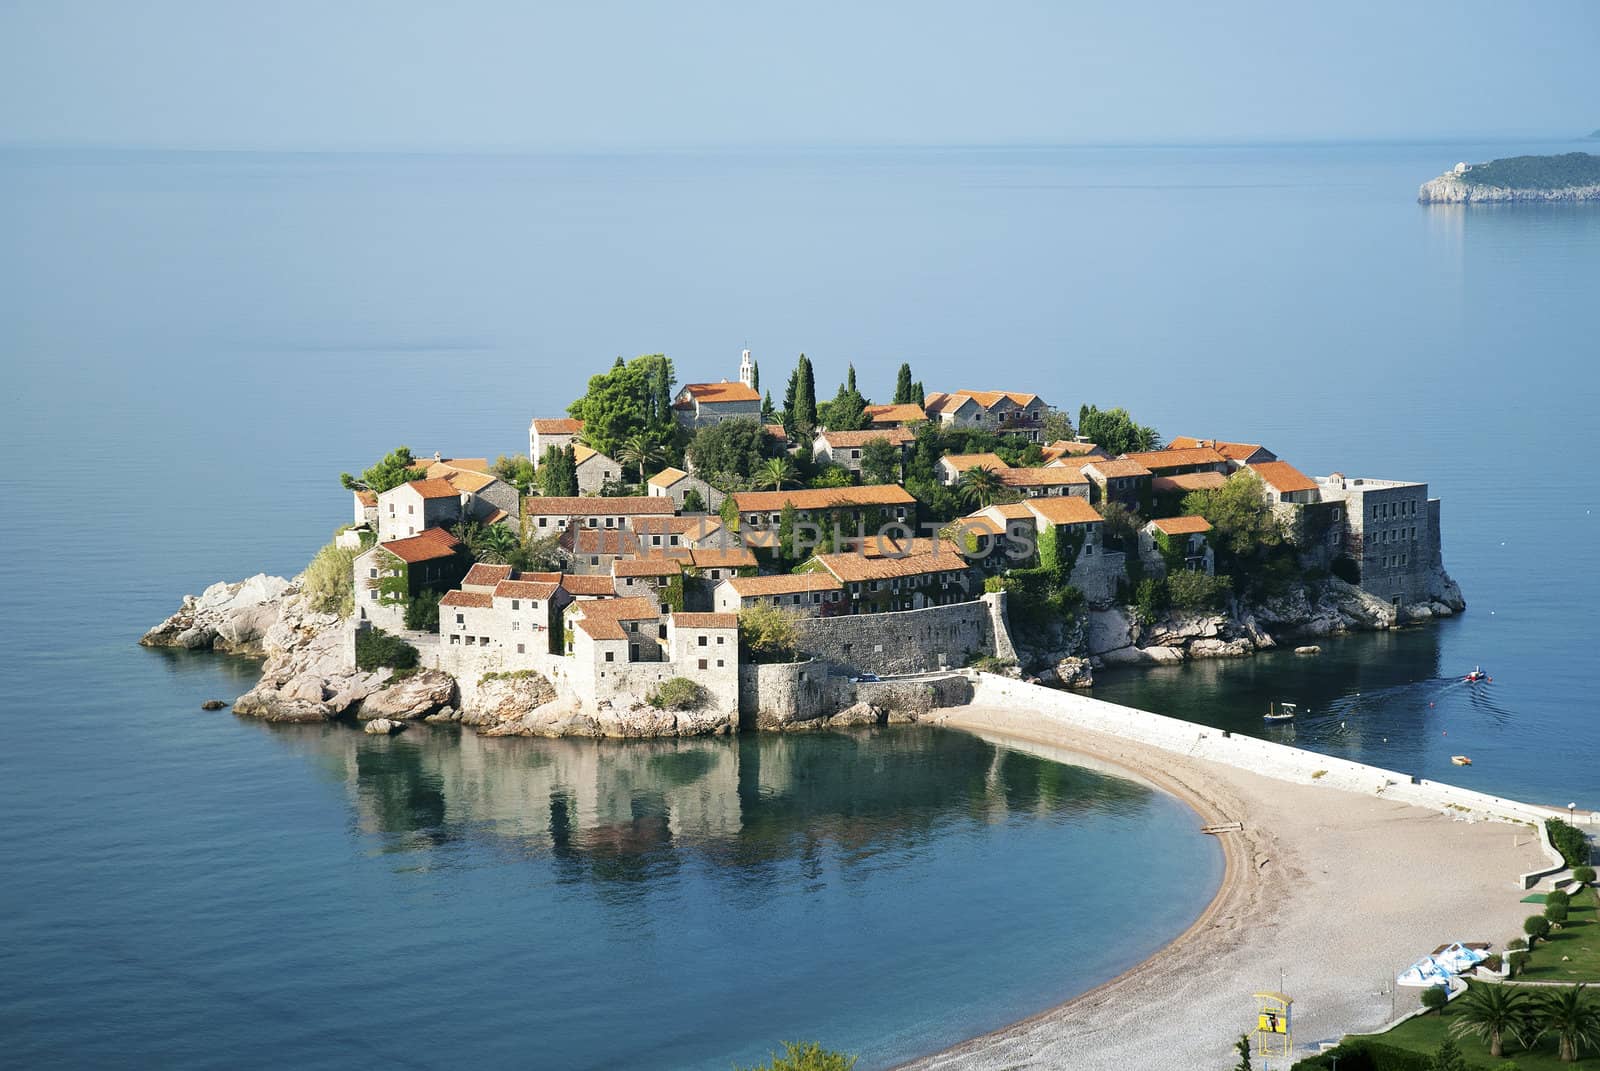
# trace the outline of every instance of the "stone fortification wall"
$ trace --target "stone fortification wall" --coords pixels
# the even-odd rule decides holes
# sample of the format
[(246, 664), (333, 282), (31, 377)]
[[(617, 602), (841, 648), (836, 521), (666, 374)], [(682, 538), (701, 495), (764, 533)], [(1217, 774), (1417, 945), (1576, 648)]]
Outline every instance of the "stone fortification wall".
[[(1566, 817), (1566, 812), (1423, 779), (1412, 780), (1411, 775), (1304, 750), (1253, 737), (1225, 735), (1223, 731), (1066, 692), (1054, 690), (988, 674), (976, 674), (974, 705), (1026, 710), (1038, 718), (1140, 742), (1172, 752), (1229, 765), (1280, 780), (1347, 790), (1456, 815), (1539, 824), (1549, 817)], [(1600, 818), (1589, 816), (1590, 825), (1600, 830)]]
[(802, 662), (770, 664), (744, 664), (739, 668), (739, 709), (742, 727), (769, 730), (826, 717), (847, 705), (848, 679), (830, 673), (827, 664), (819, 660), (811, 659)]
[[(988, 601), (977, 600), (945, 606), (898, 612), (809, 619), (798, 623), (801, 649), (851, 675), (918, 673), (965, 665), (976, 656), (996, 654), (996, 618)], [(1010, 647), (1008, 636), (1003, 643)]]

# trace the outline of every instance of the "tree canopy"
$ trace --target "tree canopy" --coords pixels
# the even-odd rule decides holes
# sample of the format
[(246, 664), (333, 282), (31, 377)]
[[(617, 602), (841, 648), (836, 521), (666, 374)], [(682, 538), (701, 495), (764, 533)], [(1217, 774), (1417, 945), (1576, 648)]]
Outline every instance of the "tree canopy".
[(544, 495), (554, 497), (569, 497), (578, 495), (575, 452), (572, 445), (550, 446), (546, 450), (536, 475), (540, 491)]
[(425, 470), (410, 468), (414, 460), (409, 447), (402, 445), (386, 455), (373, 465), (362, 472), (359, 478), (343, 472), (340, 477), (342, 486), (353, 491), (366, 491), (381, 493), (409, 481), (422, 480), (425, 476)]
[(675, 377), (672, 361), (662, 354), (638, 356), (625, 364), (620, 357), (608, 372), (591, 377), (585, 395), (567, 407), (571, 416), (584, 422), (582, 437), (588, 446), (617, 459), (627, 442), (640, 435), (655, 447), (665, 450), (674, 442), (677, 427), (672, 408), (672, 387)]
[(1154, 428), (1138, 424), (1125, 409), (1120, 407), (1102, 411), (1092, 405), (1083, 405), (1079, 411), (1078, 432), (1114, 456), (1122, 454), (1157, 449), (1162, 441)]
[(873, 484), (885, 484), (897, 482), (900, 478), (901, 450), (883, 437), (869, 439), (862, 450), (861, 467), (863, 482)]
[(1220, 489), (1192, 491), (1183, 499), (1182, 514), (1203, 516), (1214, 528), (1213, 545), (1235, 559), (1249, 558), (1284, 543), (1281, 528), (1267, 499), (1262, 479), (1248, 469), (1242, 469), (1229, 477)]
[(709, 480), (716, 474), (732, 475), (747, 480), (754, 476), (764, 463), (765, 432), (761, 424), (751, 418), (734, 418), (700, 429), (690, 443), (687, 452), (697, 474)]

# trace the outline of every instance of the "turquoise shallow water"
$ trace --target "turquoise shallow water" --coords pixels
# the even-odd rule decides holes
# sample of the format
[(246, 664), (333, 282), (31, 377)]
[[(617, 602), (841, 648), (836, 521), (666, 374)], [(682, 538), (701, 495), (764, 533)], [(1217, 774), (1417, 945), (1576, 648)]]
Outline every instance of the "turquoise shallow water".
[[(137, 650), (136, 634), (214, 579), (296, 571), (349, 509), (334, 478), (396, 444), (466, 456), (519, 450), (530, 415), (557, 412), (614, 355), (666, 350), (687, 378), (731, 377), (748, 343), (775, 384), (803, 349), (829, 385), (853, 359), (868, 394), (887, 395), (900, 359), (933, 386), (1035, 388), (1059, 404), (1125, 404), (1167, 433), (1259, 439), (1306, 470), (1428, 479), (1445, 501), (1445, 554), (1473, 609), (1442, 628), (1338, 642), (1314, 665), (1287, 656), (1105, 679), (1097, 693), (1209, 722), (1250, 727), (1267, 698), (1301, 699), (1319, 715), (1296, 728), (1297, 743), (1550, 802), (1600, 799), (1586, 616), (1599, 599), (1590, 436), (1597, 401), (1592, 295), (1600, 291), (1600, 209), (1419, 207), (1414, 187), (1455, 162), (1571, 146), (1455, 143), (1151, 149), (974, 149), (502, 158), (238, 154), (0, 153), (0, 412), (11, 452), (0, 472), (7, 522), (0, 591), (12, 629), (0, 676), (8, 736), (0, 755), (6, 881), (0, 884), (0, 1038), (27, 1066), (345, 1064), (724, 1067), (792, 1034), (859, 1049), (872, 1068), (1039, 1009), (1128, 964), (1181, 928), (1210, 895), (1221, 861), (1173, 801), (950, 735), (919, 733), (613, 749), (425, 735), (378, 742), (337, 729), (278, 729), (197, 711), (199, 700), (246, 689), (250, 665)], [(1174, 901), (1127, 906), (1128, 874), (1178, 890)], [(1472, 696), (1441, 681), (1480, 661), (1496, 682)]]

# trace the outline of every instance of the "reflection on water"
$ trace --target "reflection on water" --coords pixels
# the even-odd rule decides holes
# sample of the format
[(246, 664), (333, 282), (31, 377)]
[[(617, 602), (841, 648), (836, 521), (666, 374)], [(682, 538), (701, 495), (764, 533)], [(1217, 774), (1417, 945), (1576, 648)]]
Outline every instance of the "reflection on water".
[(348, 784), (360, 831), (379, 838), (382, 852), (419, 851), (467, 838), (493, 841), (519, 852), (557, 859), (567, 880), (646, 881), (677, 865), (679, 855), (690, 852), (718, 866), (753, 871), (812, 853), (821, 841), (857, 860), (923, 840), (929, 831), (945, 823), (992, 824), (1020, 814), (1063, 821), (1081, 813), (1136, 813), (1152, 796), (1147, 786), (991, 745), (967, 734), (920, 727), (803, 735), (749, 734), (738, 737), (625, 742), (566, 739), (487, 738), (449, 728), (416, 727), (396, 737), (370, 736), (346, 726), (272, 725), (269, 732)]

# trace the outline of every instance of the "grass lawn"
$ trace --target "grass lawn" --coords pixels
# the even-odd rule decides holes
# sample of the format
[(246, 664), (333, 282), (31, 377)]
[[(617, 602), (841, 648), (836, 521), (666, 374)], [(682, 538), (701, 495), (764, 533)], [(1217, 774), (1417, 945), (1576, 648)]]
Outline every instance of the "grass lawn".
[(1600, 982), (1600, 921), (1597, 917), (1597, 889), (1589, 887), (1572, 897), (1568, 921), (1559, 932), (1554, 932), (1531, 951), (1529, 963), (1519, 977), (1528, 980), (1574, 982), (1583, 981)]
[[(1505, 1045), (1505, 1057), (1501, 1060), (1491, 1059), (1487, 1045), (1471, 1035), (1454, 1039), (1471, 1068), (1493, 1069), (1503, 1067), (1506, 1060), (1514, 1061), (1519, 1071), (1593, 1071), (1600, 1068), (1600, 1055), (1590, 1052), (1574, 1063), (1562, 1063), (1558, 1058), (1556, 1041), (1551, 1038), (1543, 1039), (1533, 1051), (1526, 1051), (1509, 1038)], [(1378, 1042), (1428, 1055), (1434, 1054), (1446, 1037), (1452, 1018), (1447, 1007), (1445, 1014), (1429, 1013), (1406, 1021), (1385, 1034), (1375, 1035), (1350, 1035), (1354, 1037), (1365, 1036)]]

